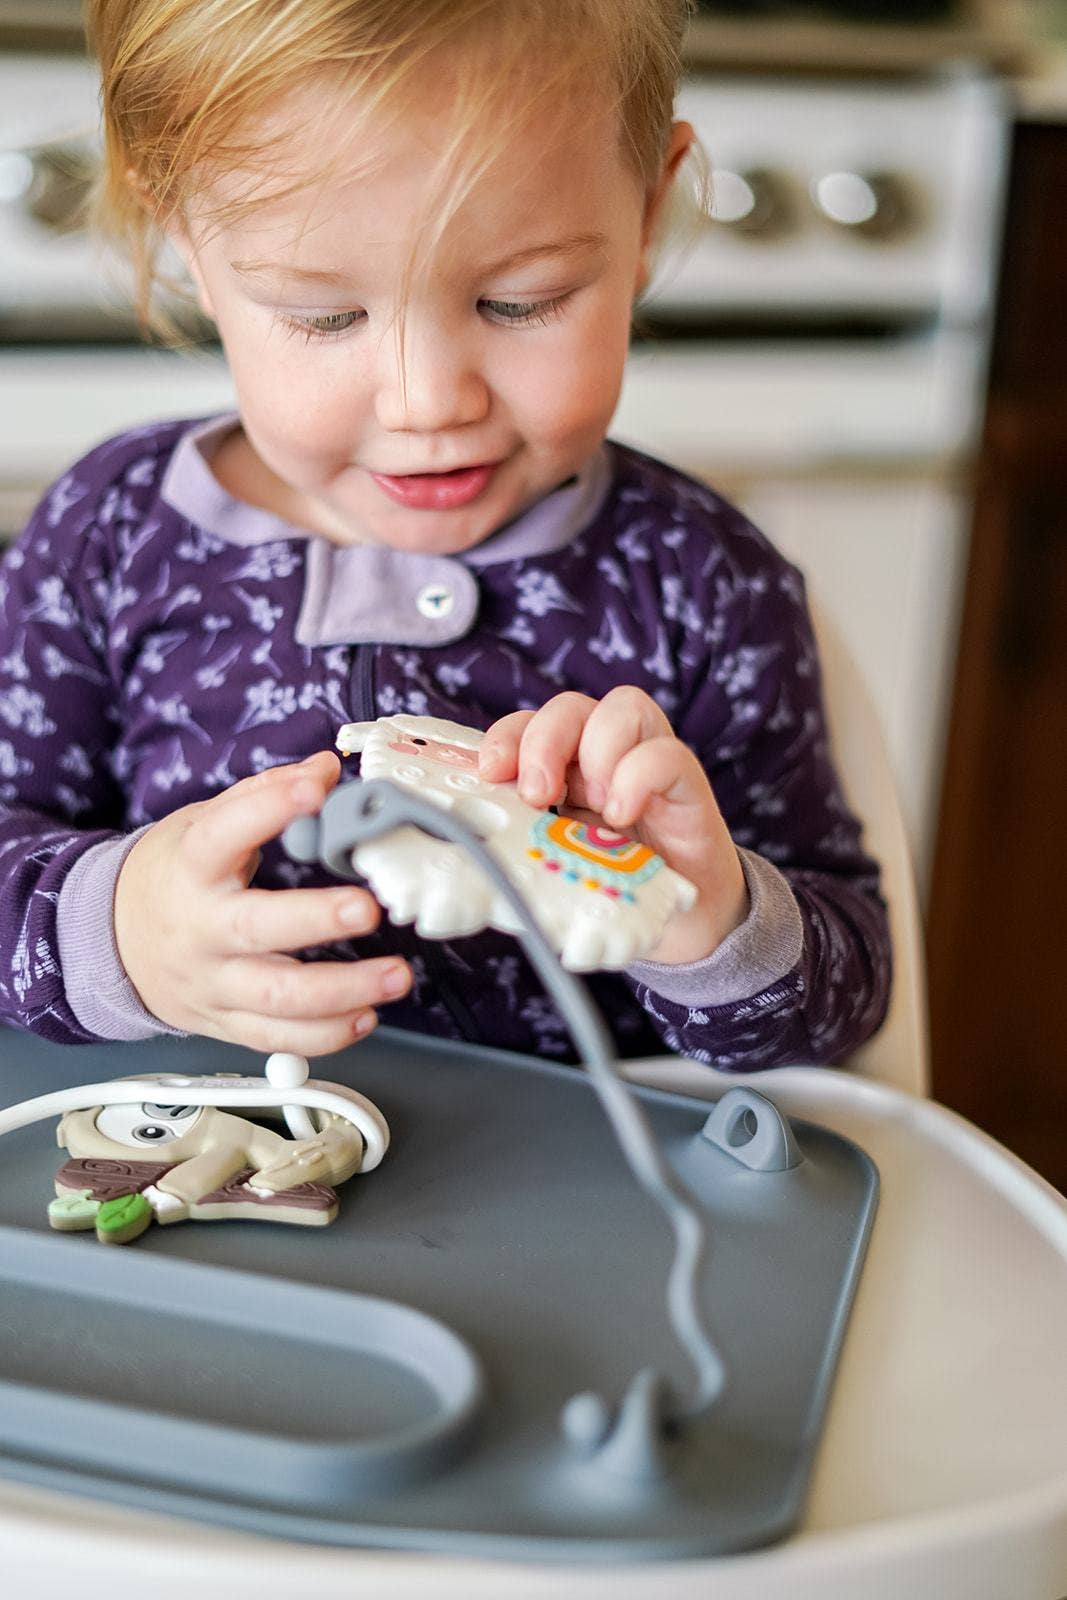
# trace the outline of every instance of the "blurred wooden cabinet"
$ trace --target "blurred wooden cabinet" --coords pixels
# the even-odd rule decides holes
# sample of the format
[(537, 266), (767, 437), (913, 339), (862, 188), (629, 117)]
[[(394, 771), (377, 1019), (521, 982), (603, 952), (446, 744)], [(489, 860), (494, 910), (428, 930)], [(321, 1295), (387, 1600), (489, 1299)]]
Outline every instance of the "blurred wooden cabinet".
[(984, 441), (978, 472), (975, 520), (928, 925), (935, 1095), (989, 1131), (1067, 1191), (1067, 124), (1022, 123), (1015, 132), (999, 306)]

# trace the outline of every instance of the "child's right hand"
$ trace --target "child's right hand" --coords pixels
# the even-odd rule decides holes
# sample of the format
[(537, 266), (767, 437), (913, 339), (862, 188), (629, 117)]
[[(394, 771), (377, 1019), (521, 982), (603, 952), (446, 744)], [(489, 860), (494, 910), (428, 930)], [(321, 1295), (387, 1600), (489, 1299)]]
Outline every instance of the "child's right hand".
[(146, 1009), (168, 1025), (267, 1052), (286, 1051), (311, 1056), (332, 1053), (371, 1031), (377, 1019), (372, 1006), (403, 995), (411, 985), (411, 969), (399, 958), (303, 963), (285, 953), (366, 933), (377, 926), (381, 910), (369, 892), (357, 887), (272, 890), (248, 888), (259, 861), (259, 847), (282, 832), (296, 816), (317, 812), (340, 775), (338, 758), (323, 751), (302, 764), (272, 768), (240, 782), (214, 798), (179, 809), (148, 829), (129, 852), (116, 885), (114, 917), (118, 954)]

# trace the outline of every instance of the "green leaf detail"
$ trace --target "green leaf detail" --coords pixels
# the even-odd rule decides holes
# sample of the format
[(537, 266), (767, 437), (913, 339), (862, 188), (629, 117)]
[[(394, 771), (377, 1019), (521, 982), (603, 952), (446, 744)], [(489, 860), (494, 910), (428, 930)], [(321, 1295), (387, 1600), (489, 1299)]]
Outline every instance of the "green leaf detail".
[(53, 1226), (72, 1230), (93, 1228), (101, 1203), (91, 1198), (91, 1190), (86, 1190), (66, 1192), (53, 1200), (48, 1206), (48, 1219)]
[(140, 1193), (116, 1197), (103, 1203), (100, 1207), (95, 1220), (97, 1234), (114, 1234), (138, 1228), (140, 1224), (150, 1222), (152, 1215), (151, 1205)]

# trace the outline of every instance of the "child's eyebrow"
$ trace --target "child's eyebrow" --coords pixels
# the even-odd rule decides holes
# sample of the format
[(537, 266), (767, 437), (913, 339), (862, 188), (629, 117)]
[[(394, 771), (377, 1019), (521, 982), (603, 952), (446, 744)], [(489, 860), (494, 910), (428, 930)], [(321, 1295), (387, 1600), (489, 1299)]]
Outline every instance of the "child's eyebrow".
[(329, 269), (313, 269), (294, 266), (280, 267), (271, 261), (235, 260), (229, 263), (232, 270), (243, 276), (269, 278), (277, 281), (294, 280), (334, 287), (345, 287), (349, 281), (345, 273)]
[(586, 232), (518, 250), (488, 267), (485, 272), (488, 276), (529, 265), (549, 256), (570, 256), (603, 251), (607, 244), (606, 236), (599, 232)]
[[(607, 244), (606, 236), (599, 232), (583, 232), (574, 235), (528, 247), (513, 252), (484, 269), (483, 276), (489, 277), (532, 264), (547, 257), (566, 257), (603, 251)], [(347, 273), (330, 269), (313, 269), (293, 265), (282, 267), (271, 261), (235, 260), (230, 262), (231, 268), (242, 276), (266, 278), (279, 282), (287, 280), (330, 287), (351, 287)]]

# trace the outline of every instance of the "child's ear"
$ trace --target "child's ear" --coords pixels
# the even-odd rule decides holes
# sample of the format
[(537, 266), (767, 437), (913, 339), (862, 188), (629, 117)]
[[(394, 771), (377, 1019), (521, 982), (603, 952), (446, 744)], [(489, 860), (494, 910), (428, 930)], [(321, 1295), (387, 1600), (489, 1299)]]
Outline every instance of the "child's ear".
[(214, 315), (196, 256), (196, 252), (183, 217), (175, 212), (168, 220), (164, 219), (148, 186), (134, 167), (130, 166), (126, 170), (127, 182), (143, 207), (153, 215), (156, 223), (161, 229), (168, 245), (175, 250), (181, 259), (195, 288), (199, 307), (214, 321)]
[(649, 255), (664, 206), (680, 167), (697, 137), (692, 125), (683, 120), (672, 124), (668, 146), (658, 181), (646, 198), (642, 222), (640, 261), (637, 289), (639, 293), (646, 287), (650, 273)]
[(176, 217), (165, 226), (165, 232), (168, 243), (180, 257), (195, 289), (198, 305), (208, 318), (215, 319), (213, 305), (204, 278), (197, 251), (183, 219)]

